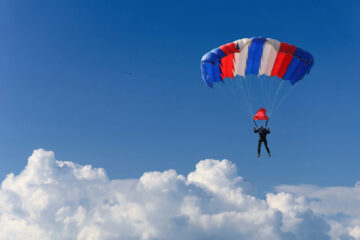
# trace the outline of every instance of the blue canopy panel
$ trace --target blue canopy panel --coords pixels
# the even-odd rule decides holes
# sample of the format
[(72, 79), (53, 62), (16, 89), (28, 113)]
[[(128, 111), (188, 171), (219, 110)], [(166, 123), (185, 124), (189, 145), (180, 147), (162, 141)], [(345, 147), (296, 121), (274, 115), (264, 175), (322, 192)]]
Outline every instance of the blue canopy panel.
[(297, 48), (289, 65), (283, 78), (285, 80), (289, 80), (292, 85), (293, 85), (300, 80), (304, 78), (305, 74), (309, 73), (310, 70), (312, 66), (313, 58), (309, 53), (300, 48)]
[(284, 80), (291, 80), (293, 77), (295, 72), (299, 67), (300, 69), (300, 65), (304, 63), (302, 61), (301, 59), (303, 55), (305, 52), (304, 50), (300, 48), (296, 48), (296, 49), (293, 56), (291, 61), (288, 67), (284, 76), (283, 77)]
[(305, 51), (304, 51), (300, 59), (300, 63), (298, 67), (293, 74), (290, 79), (291, 84), (293, 85), (300, 80), (304, 78), (305, 74), (307, 74), (309, 73), (311, 68), (313, 65), (313, 58), (311, 54)]
[(221, 73), (220, 65), (219, 65), (221, 58), (225, 56), (225, 54), (221, 49), (217, 48), (211, 51), (203, 56), (201, 62), (202, 77), (205, 82), (206, 82), (208, 86), (212, 87), (215, 82), (217, 82), (222, 81), (220, 73)]
[(263, 51), (263, 46), (266, 40), (266, 38), (263, 38), (257, 37), (252, 39), (252, 42), (248, 50), (248, 56), (247, 60), (246, 65), (245, 75), (251, 74), (255, 74), (257, 75), (259, 71), (260, 64)]
[[(217, 62), (214, 66), (212, 63), (208, 63), (206, 62), (202, 64), (203, 69), (203, 79), (205, 75), (205, 82), (211, 87), (213, 87), (213, 84), (216, 82), (222, 81), (222, 79), (220, 75), (221, 69), (220, 70), (220, 66)], [(205, 73), (204, 75), (204, 71)]]
[(308, 61), (309, 64), (307, 69), (306, 74), (309, 74), (311, 69), (314, 64), (314, 59), (312, 55), (310, 53), (306, 52), (306, 54), (304, 54), (303, 58), (307, 60), (305, 61)]

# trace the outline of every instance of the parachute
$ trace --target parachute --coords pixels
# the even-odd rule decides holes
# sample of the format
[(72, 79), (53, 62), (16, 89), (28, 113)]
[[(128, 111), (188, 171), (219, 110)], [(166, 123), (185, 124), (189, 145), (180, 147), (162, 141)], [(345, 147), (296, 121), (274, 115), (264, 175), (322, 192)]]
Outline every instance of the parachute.
[(311, 68), (314, 64), (314, 58), (310, 53), (296, 46), (273, 39), (260, 37), (240, 39), (214, 49), (204, 55), (201, 60), (201, 66), (202, 78), (209, 87), (214, 88), (229, 88), (232, 95), (239, 96), (248, 108), (249, 115), (253, 116), (257, 110), (267, 109), (270, 117), (274, 109), (278, 107), (297, 83), (310, 73)]

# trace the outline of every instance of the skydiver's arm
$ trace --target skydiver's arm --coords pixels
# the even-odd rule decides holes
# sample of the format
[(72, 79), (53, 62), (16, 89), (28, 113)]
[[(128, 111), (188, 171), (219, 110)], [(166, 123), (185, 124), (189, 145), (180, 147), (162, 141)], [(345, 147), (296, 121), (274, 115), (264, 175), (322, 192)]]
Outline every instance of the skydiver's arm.
[(259, 130), (254, 127), (254, 133), (257, 133), (258, 131)]
[(268, 134), (270, 134), (270, 129), (268, 127), (267, 130)]

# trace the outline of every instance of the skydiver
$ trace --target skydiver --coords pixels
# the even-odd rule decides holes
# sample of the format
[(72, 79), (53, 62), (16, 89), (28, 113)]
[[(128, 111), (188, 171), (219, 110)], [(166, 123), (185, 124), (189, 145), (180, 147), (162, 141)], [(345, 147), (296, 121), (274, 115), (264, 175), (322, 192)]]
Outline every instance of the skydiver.
[(258, 153), (257, 157), (260, 157), (261, 143), (263, 142), (268, 153), (269, 157), (271, 157), (269, 148), (268, 148), (266, 136), (268, 134), (270, 134), (270, 130), (268, 127), (267, 129), (262, 126), (260, 126), (257, 130), (254, 126), (254, 133), (258, 133), (259, 134), (258, 149)]

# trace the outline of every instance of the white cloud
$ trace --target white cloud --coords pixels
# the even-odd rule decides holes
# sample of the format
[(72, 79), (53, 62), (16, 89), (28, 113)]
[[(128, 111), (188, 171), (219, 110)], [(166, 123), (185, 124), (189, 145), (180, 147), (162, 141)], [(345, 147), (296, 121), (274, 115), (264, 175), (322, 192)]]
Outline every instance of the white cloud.
[(277, 186), (276, 189), (279, 192), (286, 192), (291, 194), (294, 196), (300, 196), (306, 200), (303, 205), (305, 207), (312, 210), (317, 215), (327, 220), (328, 223), (331, 227), (330, 234), (333, 239), (353, 239), (360, 240), (360, 189), (358, 181), (354, 187), (346, 187), (342, 186), (332, 187), (322, 187), (310, 185), (297, 185), (299, 186), (285, 185)]
[(44, 239), (113, 240), (117, 239), (126, 240), (213, 239), (245, 239), (250, 240), (273, 239), (360, 239), (359, 187), (349, 188), (344, 187), (324, 188), (313, 186), (279, 186), (276, 193), (268, 193), (265, 199), (259, 199), (252, 194), (251, 185), (238, 175), (236, 166), (228, 160), (221, 161), (208, 159), (199, 162), (194, 171), (185, 176), (180, 175), (174, 170), (159, 172), (146, 172), (138, 179), (110, 180), (103, 169), (80, 165), (64, 161), (56, 161), (53, 152), (37, 149), (31, 156), (26, 167), (19, 175), (9, 174), (1, 184), (0, 195), (0, 240)]

